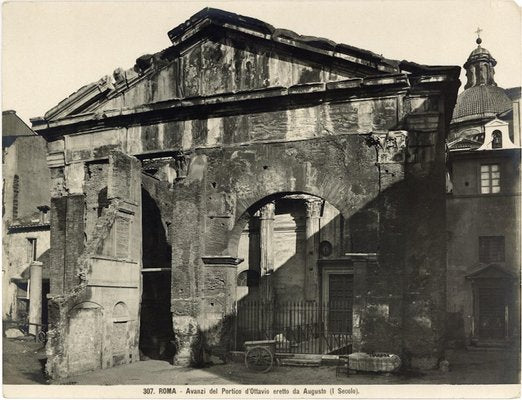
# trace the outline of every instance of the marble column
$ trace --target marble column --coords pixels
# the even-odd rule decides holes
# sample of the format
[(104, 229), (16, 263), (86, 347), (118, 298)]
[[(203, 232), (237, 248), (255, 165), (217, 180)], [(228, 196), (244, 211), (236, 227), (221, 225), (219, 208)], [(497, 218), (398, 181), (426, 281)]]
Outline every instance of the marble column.
[(274, 229), (275, 207), (274, 201), (263, 206), (260, 210), (260, 258), (261, 280), (261, 300), (266, 301), (271, 301), (273, 298), (273, 293), (271, 281), (271, 275), (274, 269), (274, 249), (273, 245), (274, 239)]
[(41, 325), (42, 321), (42, 263), (37, 261), (33, 261), (30, 266), (30, 278), (29, 311), (29, 334), (36, 335), (38, 331), (38, 326), (33, 324)]
[(322, 200), (316, 199), (307, 199), (305, 202), (306, 217), (305, 222), (306, 246), (305, 281), (305, 300), (310, 301), (319, 301), (319, 286), (318, 265), (317, 265), (319, 245), (320, 214), (322, 205)]

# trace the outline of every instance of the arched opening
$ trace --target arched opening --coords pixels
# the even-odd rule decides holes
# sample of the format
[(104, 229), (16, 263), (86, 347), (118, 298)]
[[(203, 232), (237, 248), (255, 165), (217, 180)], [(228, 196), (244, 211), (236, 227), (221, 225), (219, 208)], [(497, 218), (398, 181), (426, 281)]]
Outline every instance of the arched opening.
[(112, 316), (113, 322), (112, 326), (111, 341), (113, 365), (119, 365), (128, 362), (127, 357), (127, 350), (129, 347), (128, 339), (129, 333), (129, 324), (128, 322), (130, 318), (127, 305), (123, 302), (119, 302), (114, 305)]
[(103, 309), (99, 304), (92, 302), (83, 302), (74, 306), (68, 313), (68, 337), (67, 356), (69, 372), (75, 374), (92, 370), (98, 369), (102, 367), (102, 348), (103, 326)]
[(346, 256), (358, 239), (356, 226), (349, 230), (342, 214), (338, 209), (320, 197), (302, 193), (280, 193), (268, 197), (252, 206), (245, 215), (242, 230), (237, 241), (237, 256), (245, 260), (237, 268), (237, 344), (239, 348), (244, 341), (276, 339), (279, 351), (299, 353), (347, 353), (351, 351), (350, 339), (353, 326), (354, 282), (354, 270), (350, 260)]
[(147, 190), (142, 189), (142, 235), (143, 239), (142, 246), (143, 255), (142, 262), (142, 291), (140, 321), (140, 336), (139, 347), (142, 358), (160, 359), (171, 360), (174, 354), (174, 336), (170, 309), (171, 287), (171, 245), (168, 238), (167, 225), (162, 216), (161, 211), (157, 203)]
[(492, 133), (492, 148), (502, 148), (502, 134), (500, 130), (494, 130)]

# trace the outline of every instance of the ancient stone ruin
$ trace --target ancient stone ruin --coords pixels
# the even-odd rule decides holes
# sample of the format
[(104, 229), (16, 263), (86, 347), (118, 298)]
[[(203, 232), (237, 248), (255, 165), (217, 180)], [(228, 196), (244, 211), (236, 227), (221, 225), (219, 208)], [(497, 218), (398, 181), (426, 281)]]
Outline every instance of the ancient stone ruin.
[[(206, 8), (168, 33), (172, 45), (163, 51), (138, 58), (134, 67), (83, 87), (32, 123), (34, 129), (48, 141), (48, 163), (52, 174), (50, 324), (47, 371), (55, 378), (138, 361), (140, 357), (165, 358), (182, 365), (196, 365), (213, 353), (240, 349), (241, 304), (271, 304), (281, 311), (291, 302), (303, 304), (291, 325), (305, 331), (303, 309), (318, 306), (324, 311), (308, 320), (315, 333), (299, 342), (295, 333), (272, 318), (265, 332), (283, 337), (291, 348), (313, 340), (324, 342), (316, 352), (331, 353), (343, 346), (355, 351), (397, 353), (406, 365), (428, 368), (436, 366), (443, 348), (445, 305), (445, 139), (459, 84), (459, 67), (422, 66), (408, 61), (393, 61), (366, 50), (273, 27), (259, 20)], [(339, 330), (343, 343), (333, 346), (328, 340)], [(336, 314), (330, 305), (339, 300), (348, 306)]]

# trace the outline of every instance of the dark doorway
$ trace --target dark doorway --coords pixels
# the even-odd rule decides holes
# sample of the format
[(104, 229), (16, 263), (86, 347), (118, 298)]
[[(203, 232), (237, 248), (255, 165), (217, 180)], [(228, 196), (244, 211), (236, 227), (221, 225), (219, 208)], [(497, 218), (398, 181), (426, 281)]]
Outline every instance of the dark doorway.
[(48, 301), (47, 296), (50, 292), (50, 282), (47, 278), (42, 281), (42, 324), (47, 327), (48, 321)]
[(166, 230), (166, 225), (162, 218), (162, 213), (156, 202), (146, 190), (142, 190), (142, 226), (143, 248), (142, 291), (140, 321), (140, 341), (139, 346), (142, 359), (157, 359), (172, 360), (174, 353), (174, 337), (170, 307), (171, 289), (171, 249)]
[(506, 306), (505, 295), (503, 288), (479, 288), (479, 335), (480, 339), (503, 339), (506, 331), (506, 323), (505, 310)]

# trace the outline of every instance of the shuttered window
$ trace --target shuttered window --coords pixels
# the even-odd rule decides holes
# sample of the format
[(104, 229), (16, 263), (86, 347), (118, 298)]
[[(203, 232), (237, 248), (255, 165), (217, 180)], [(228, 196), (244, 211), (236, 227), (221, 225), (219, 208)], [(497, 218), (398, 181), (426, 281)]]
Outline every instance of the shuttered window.
[(37, 249), (37, 239), (35, 238), (27, 238), (28, 242), (27, 243), (27, 261), (29, 262), (36, 261)]
[(505, 259), (505, 245), (504, 236), (480, 236), (479, 239), (479, 261), (484, 263), (495, 262), (503, 262)]

